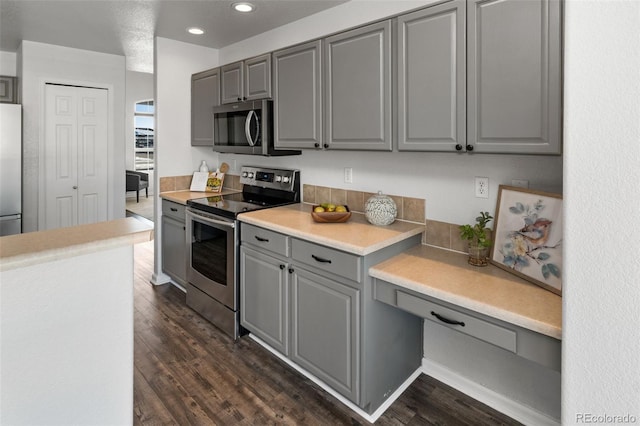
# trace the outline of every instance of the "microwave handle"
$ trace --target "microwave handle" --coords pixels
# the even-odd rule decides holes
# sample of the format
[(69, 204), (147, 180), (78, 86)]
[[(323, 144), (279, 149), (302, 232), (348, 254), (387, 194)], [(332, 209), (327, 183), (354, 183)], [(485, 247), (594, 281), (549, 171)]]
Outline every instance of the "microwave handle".
[(259, 132), (259, 119), (257, 115), (254, 110), (249, 111), (249, 112), (245, 121), (245, 134), (248, 142), (250, 146), (254, 147), (256, 143), (258, 138), (258, 134), (256, 134), (256, 136), (255, 140), (252, 138), (250, 129), (251, 125), (252, 116), (255, 116), (256, 121), (258, 125), (257, 127)]

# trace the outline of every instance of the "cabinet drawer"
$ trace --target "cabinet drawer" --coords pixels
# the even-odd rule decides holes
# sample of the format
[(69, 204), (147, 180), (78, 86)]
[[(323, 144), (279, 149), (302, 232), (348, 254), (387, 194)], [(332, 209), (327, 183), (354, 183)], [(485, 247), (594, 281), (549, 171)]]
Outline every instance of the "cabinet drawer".
[(293, 259), (322, 270), (338, 275), (357, 282), (361, 281), (361, 257), (359, 256), (347, 253), (327, 247), (296, 239), (292, 239), (292, 257)]
[(250, 244), (283, 256), (288, 256), (289, 250), (289, 237), (285, 235), (259, 227), (248, 224), (242, 223), (241, 228), (241, 242)]
[(507, 329), (475, 317), (442, 306), (406, 293), (398, 290), (396, 294), (398, 307), (445, 326), (508, 350), (515, 353), (517, 336), (514, 330)]
[(184, 223), (186, 222), (185, 216), (185, 212), (186, 206), (178, 203), (166, 200), (162, 200), (162, 215), (170, 216)]

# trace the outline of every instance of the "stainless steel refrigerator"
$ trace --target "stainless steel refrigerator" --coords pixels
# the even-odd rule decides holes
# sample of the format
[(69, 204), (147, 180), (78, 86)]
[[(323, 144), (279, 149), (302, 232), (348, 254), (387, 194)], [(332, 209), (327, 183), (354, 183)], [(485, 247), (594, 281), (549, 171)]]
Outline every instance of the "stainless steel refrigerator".
[(22, 228), (22, 150), (22, 109), (20, 104), (0, 104), (0, 236), (19, 234)]

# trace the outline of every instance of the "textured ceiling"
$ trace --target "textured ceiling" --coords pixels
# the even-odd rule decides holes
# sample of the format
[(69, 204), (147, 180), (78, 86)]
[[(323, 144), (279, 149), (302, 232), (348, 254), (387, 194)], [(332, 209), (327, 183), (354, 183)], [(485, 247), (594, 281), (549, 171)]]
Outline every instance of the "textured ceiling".
[[(253, 13), (243, 14), (233, 11), (231, 5), (237, 1), (215, 0), (0, 0), (0, 50), (16, 52), (21, 40), (26, 40), (126, 56), (127, 68), (134, 71), (153, 72), (153, 37), (157, 36), (214, 48), (220, 48), (343, 3), (348, 0), (249, 0), (257, 7)], [(186, 28), (196, 26), (205, 30), (204, 36), (194, 36), (187, 33)]]

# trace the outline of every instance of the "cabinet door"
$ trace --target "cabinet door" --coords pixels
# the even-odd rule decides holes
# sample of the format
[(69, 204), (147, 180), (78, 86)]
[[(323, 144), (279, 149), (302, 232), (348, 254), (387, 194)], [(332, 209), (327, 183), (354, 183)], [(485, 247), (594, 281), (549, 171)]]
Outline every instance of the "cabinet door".
[(273, 54), (274, 66), (274, 144), (276, 148), (322, 148), (322, 103), (321, 80), (321, 41), (317, 40), (306, 44), (279, 51)]
[(220, 105), (220, 70), (218, 68), (192, 75), (191, 86), (191, 146), (212, 146), (213, 142), (213, 116), (212, 107)]
[(271, 98), (272, 94), (271, 89), (271, 54), (267, 54), (244, 61), (244, 92), (243, 99), (248, 100)]
[(326, 38), (324, 49), (326, 118), (325, 129), (325, 138), (330, 149), (392, 150), (391, 125), (391, 21), (381, 22)]
[(465, 17), (466, 3), (462, 1), (454, 1), (399, 17), (397, 28), (397, 105), (398, 149), (410, 151), (449, 151), (464, 150), (466, 145), (465, 32)]
[(561, 2), (556, 0), (521, 1), (517, 0), (473, 0), (468, 2), (468, 49), (467, 66), (468, 104), (467, 131), (468, 143), (478, 152), (549, 154), (560, 154), (561, 141)]
[(186, 245), (185, 222), (169, 217), (163, 215), (162, 220), (162, 257), (163, 271), (172, 277), (178, 283), (182, 285), (186, 284)]
[(243, 96), (243, 82), (244, 78), (243, 73), (244, 69), (242, 61), (226, 65), (221, 68), (221, 103), (223, 104), (241, 101)]
[(241, 324), (268, 344), (285, 355), (289, 354), (288, 341), (289, 328), (288, 291), (288, 275), (286, 262), (242, 246), (240, 252), (240, 270)]
[(0, 76), (0, 102), (5, 103), (17, 103), (17, 78), (10, 76)]
[(359, 290), (319, 276), (303, 269), (294, 266), (291, 283), (292, 311), (292, 342), (291, 359), (326, 383), (332, 388), (355, 403), (359, 404), (360, 315)]

